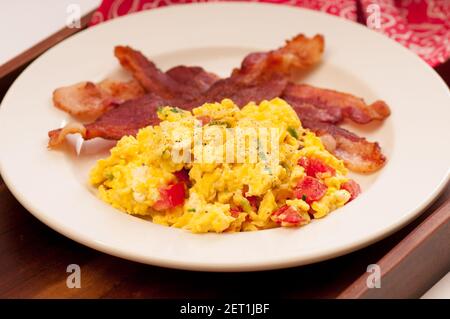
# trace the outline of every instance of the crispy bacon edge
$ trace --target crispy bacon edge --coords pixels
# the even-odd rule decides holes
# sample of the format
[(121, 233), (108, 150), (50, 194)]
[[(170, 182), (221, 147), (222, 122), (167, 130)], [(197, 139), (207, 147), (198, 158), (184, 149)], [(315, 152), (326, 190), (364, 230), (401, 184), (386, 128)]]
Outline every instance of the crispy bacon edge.
[(119, 104), (127, 100), (139, 97), (143, 95), (144, 91), (140, 85), (135, 81), (122, 82), (106, 79), (97, 84), (90, 82), (81, 82), (68, 86), (58, 88), (52, 93), (53, 104), (58, 108), (76, 117), (80, 117), (95, 118), (102, 114), (115, 105)]
[(370, 173), (378, 170), (383, 167), (386, 161), (386, 157), (382, 154), (380, 146), (377, 142), (371, 142), (343, 128), (337, 126), (333, 124), (321, 122), (305, 118), (301, 119), (303, 127), (312, 130), (316, 135), (320, 137), (326, 149), (344, 161), (346, 167), (355, 172), (362, 173)]
[(311, 38), (300, 34), (289, 40), (287, 40), (284, 46), (276, 50), (265, 52), (252, 53), (246, 56), (241, 64), (241, 67), (233, 70), (232, 77), (239, 78), (240, 82), (247, 83), (254, 83), (260, 81), (264, 78), (270, 77), (276, 74), (281, 74), (293, 80), (299, 72), (309, 68), (317, 64), (321, 59), (324, 51), (325, 41), (323, 36), (318, 34)]
[(78, 122), (70, 123), (63, 128), (59, 129), (53, 130), (48, 133), (49, 139), (48, 148), (54, 148), (60, 145), (65, 141), (65, 137), (70, 134), (80, 133), (83, 139), (87, 140), (99, 137), (111, 140), (117, 140), (126, 135), (135, 135), (139, 129), (150, 125), (154, 125), (160, 123), (156, 113), (159, 106), (167, 105), (166, 101), (155, 95), (148, 94), (139, 98), (127, 101), (110, 110), (91, 123), (84, 125)]
[(298, 84), (290, 83), (286, 88), (283, 94), (282, 98), (294, 105), (300, 109), (305, 108), (304, 105), (313, 105), (321, 114), (316, 114), (318, 120), (331, 123), (338, 123), (345, 119), (349, 119), (356, 123), (365, 124), (375, 120), (383, 120), (390, 115), (390, 108), (384, 101), (378, 100), (368, 106), (363, 99), (347, 93), (340, 92), (333, 90), (320, 88), (305, 84)]

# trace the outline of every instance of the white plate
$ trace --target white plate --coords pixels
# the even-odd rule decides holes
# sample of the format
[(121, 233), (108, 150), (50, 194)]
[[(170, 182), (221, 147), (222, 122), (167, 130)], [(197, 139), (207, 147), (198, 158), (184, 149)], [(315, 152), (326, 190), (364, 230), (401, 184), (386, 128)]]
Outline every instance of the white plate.
[[(438, 193), (448, 180), (450, 157), (449, 138), (450, 98), (448, 88), (433, 70), (413, 54), (389, 39), (354, 23), (320, 13), (286, 6), (242, 3), (209, 4), (176, 6), (134, 14), (108, 22), (79, 33), (49, 50), (23, 72), (5, 96), (0, 111), (0, 168), (4, 180), (17, 199), (40, 220), (59, 232), (86, 245), (113, 255), (154, 265), (195, 270), (233, 271), (272, 269), (310, 263), (344, 254), (367, 245), (389, 234), (415, 217)], [(300, 32), (310, 35), (321, 32), (326, 37), (326, 51), (323, 63), (303, 79), (309, 83), (351, 92), (368, 100), (385, 99), (392, 108), (392, 116), (377, 127), (353, 129), (380, 142), (389, 162), (377, 175), (355, 177), (362, 183), (364, 193), (356, 200), (326, 217), (300, 229), (277, 229), (245, 233), (196, 235), (182, 230), (164, 227), (121, 213), (99, 200), (87, 183), (87, 173), (97, 157), (92, 150), (102, 142), (84, 143), (80, 155), (47, 150), (47, 131), (58, 127), (69, 117), (51, 105), (51, 92), (57, 87), (83, 80), (99, 80), (112, 74), (121, 75), (120, 68), (112, 53), (115, 44), (127, 44), (141, 50), (164, 69), (177, 64), (198, 65), (226, 76), (248, 52), (277, 48), (285, 40)]]

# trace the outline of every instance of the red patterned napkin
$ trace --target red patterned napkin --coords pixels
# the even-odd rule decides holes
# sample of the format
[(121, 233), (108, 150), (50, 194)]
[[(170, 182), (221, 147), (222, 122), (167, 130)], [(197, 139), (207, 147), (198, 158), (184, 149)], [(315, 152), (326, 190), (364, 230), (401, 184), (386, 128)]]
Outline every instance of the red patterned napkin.
[[(416, 53), (432, 66), (436, 66), (446, 61), (450, 56), (450, 0), (239, 0), (246, 1), (277, 3), (302, 7), (321, 11), (365, 24), (369, 27), (383, 33)], [(113, 18), (137, 11), (151, 9), (163, 6), (189, 3), (213, 1), (218, 0), (104, 0), (91, 20), (91, 26)]]

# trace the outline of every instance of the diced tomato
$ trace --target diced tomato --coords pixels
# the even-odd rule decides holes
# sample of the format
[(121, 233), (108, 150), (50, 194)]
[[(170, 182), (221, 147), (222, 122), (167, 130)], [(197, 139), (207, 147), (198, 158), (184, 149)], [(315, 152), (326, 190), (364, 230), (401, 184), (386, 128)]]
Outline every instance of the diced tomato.
[(301, 180), (294, 189), (294, 195), (296, 198), (305, 200), (307, 203), (311, 203), (320, 199), (326, 194), (327, 186), (322, 183), (317, 179), (313, 177), (307, 176)]
[(286, 205), (285, 205), (281, 207), (277, 210), (273, 212), (272, 213), (273, 216), (278, 216), (280, 215), (287, 210), (290, 206)]
[(176, 172), (174, 172), (174, 174), (179, 182), (183, 182), (184, 184), (189, 185), (190, 182), (188, 170), (184, 169), (181, 170)]
[(239, 215), (242, 211), (240, 208), (236, 207), (232, 207), (230, 210), (231, 216), (234, 217), (238, 217)]
[(246, 194), (248, 191), (248, 185), (244, 185), (242, 192), (242, 195), (249, 201), (250, 205), (254, 211), (257, 211), (261, 200), (258, 196), (246, 196)]
[(203, 126), (207, 124), (211, 121), (211, 118), (208, 116), (198, 116), (197, 118), (196, 116), (197, 120), (198, 120), (202, 123), (202, 127)]
[(341, 185), (341, 189), (347, 190), (351, 195), (350, 201), (354, 199), (361, 193), (361, 189), (358, 183), (351, 179), (345, 183)]
[(163, 210), (170, 209), (183, 204), (185, 199), (185, 186), (183, 182), (178, 182), (178, 183), (170, 185), (165, 188), (161, 188), (159, 191), (160, 193), (160, 198), (153, 206), (154, 209), (159, 211)]
[(298, 226), (303, 220), (299, 213), (294, 207), (286, 205), (284, 205), (277, 210), (272, 213), (273, 219), (275, 222), (280, 224), (283, 226)]
[(246, 198), (249, 202), (254, 211), (258, 211), (259, 204), (260, 202), (260, 198), (257, 196), (246, 196)]
[(313, 177), (317, 177), (318, 172), (319, 173), (328, 173), (332, 176), (335, 175), (335, 169), (325, 164), (322, 160), (314, 158), (311, 158), (303, 157), (299, 159), (298, 164), (306, 169), (305, 170), (305, 171), (307, 175)]

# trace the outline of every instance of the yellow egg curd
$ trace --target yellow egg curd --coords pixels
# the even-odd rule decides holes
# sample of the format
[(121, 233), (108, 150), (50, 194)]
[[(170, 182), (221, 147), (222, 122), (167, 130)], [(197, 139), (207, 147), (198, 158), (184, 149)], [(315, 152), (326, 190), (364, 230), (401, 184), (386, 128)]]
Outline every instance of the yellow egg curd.
[(344, 185), (349, 181), (344, 163), (327, 151), (319, 138), (312, 132), (302, 127), (301, 122), (292, 107), (283, 100), (276, 98), (259, 104), (251, 103), (240, 109), (230, 100), (226, 99), (219, 103), (207, 103), (189, 112), (175, 107), (163, 107), (158, 109), (159, 125), (141, 128), (136, 136), (124, 136), (112, 149), (109, 157), (98, 161), (90, 173), (90, 183), (96, 187), (102, 200), (126, 213), (147, 217), (155, 223), (184, 229), (197, 233), (251, 231), (283, 226), (303, 226), (315, 218), (321, 218), (352, 199), (351, 190)]

